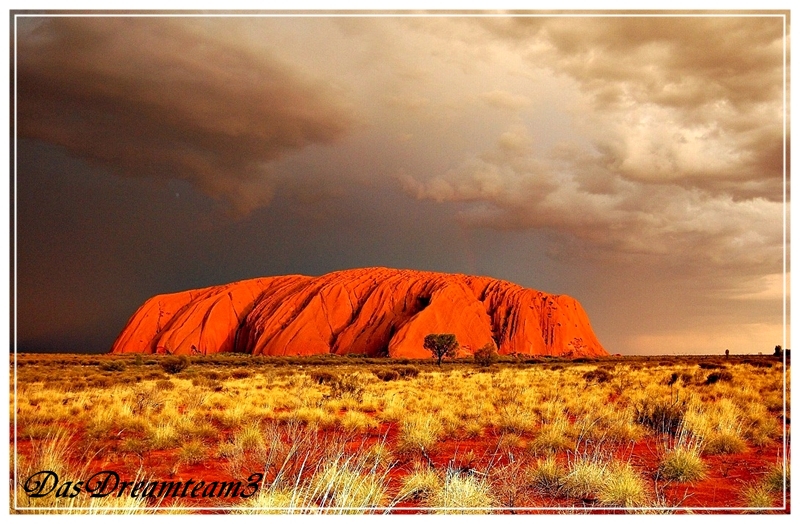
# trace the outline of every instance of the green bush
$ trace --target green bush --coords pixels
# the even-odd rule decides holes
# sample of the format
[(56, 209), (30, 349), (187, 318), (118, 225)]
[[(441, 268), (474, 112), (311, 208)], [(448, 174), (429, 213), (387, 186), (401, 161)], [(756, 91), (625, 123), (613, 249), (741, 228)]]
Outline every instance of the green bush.
[(432, 354), (437, 360), (437, 365), (441, 365), (442, 360), (445, 356), (454, 357), (458, 348), (458, 343), (455, 334), (428, 334), (424, 340), (424, 348), (432, 353)]

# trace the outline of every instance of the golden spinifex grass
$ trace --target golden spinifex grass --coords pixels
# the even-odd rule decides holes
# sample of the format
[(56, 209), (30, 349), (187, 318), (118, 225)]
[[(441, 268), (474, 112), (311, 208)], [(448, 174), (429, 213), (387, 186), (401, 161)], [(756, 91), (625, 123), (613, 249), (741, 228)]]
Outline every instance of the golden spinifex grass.
[[(10, 406), (16, 437), (15, 506), (60, 509), (122, 505), (120, 511), (153, 511), (155, 507), (215, 507), (246, 512), (380, 512), (408, 506), (450, 512), (509, 507), (653, 508), (657, 511), (670, 506), (741, 506), (742, 500), (781, 501), (769, 460), (783, 451), (783, 365), (776, 358), (634, 358), (581, 361), (503, 359), (489, 368), (468, 362), (446, 362), (441, 368), (424, 361), (399, 362), (359, 358), (280, 359), (239, 356), (196, 357), (183, 369), (170, 374), (160, 365), (161, 357), (20, 356)], [(68, 500), (30, 497), (23, 488), (26, 478), (45, 467), (60, 471), (59, 477), (77, 479), (104, 469), (118, 469), (127, 481), (135, 478), (225, 481), (261, 474), (259, 488), (253, 497), (146, 498), (94, 499), (83, 493)], [(737, 476), (747, 479), (706, 501), (704, 483), (718, 483), (730, 473), (724, 457), (736, 453)]]

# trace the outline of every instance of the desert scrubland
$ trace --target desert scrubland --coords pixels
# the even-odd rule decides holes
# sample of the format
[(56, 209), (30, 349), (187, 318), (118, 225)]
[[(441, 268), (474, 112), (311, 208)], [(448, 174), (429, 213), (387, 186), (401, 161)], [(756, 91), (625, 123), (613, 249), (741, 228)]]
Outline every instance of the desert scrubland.
[(224, 354), (187, 358), (140, 355), (19, 355), (11, 359), (11, 511), (158, 512), (280, 512), (297, 513), (470, 512), (565, 513), (584, 512), (787, 512), (789, 502), (789, 469), (783, 458), (790, 436), (789, 378), (780, 359), (771, 356), (554, 358), (505, 357), (488, 366), (469, 359), (445, 361), (336, 357), (283, 358)]

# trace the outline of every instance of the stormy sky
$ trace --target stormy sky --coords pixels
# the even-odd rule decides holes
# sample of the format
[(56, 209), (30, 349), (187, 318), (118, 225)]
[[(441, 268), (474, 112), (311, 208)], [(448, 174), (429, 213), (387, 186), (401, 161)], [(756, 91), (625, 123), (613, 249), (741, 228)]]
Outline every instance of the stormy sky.
[(767, 15), (703, 16), (211, 16), (147, 17), (25, 16), (16, 18), (16, 131), (17, 337), (19, 351), (106, 351), (139, 305), (151, 295), (269, 275), (325, 273), (346, 268), (378, 266), (487, 275), (551, 293), (572, 295), (582, 303), (602, 344), (611, 353), (758, 353), (783, 343), (784, 141), (784, 53), (789, 23), (773, 12)]

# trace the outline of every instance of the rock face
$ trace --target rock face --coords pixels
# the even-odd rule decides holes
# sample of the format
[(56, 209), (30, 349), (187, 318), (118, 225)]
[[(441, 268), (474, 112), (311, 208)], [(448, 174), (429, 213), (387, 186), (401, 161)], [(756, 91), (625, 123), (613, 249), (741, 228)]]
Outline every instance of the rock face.
[(113, 345), (112, 353), (132, 353), (211, 354), (222, 352), (239, 352), (261, 355), (357, 354), (411, 358), (432, 358), (423, 346), (424, 336), (434, 333), (454, 333), (461, 347), (460, 355), (467, 356), (492, 340), (503, 354), (570, 356), (600, 356), (608, 355), (595, 336), (585, 313), (576, 299), (563, 295), (553, 295), (521, 287), (512, 283), (485, 277), (380, 268), (366, 268), (341, 271), (317, 277), (295, 275), (260, 278), (196, 290), (155, 296), (139, 308)]

